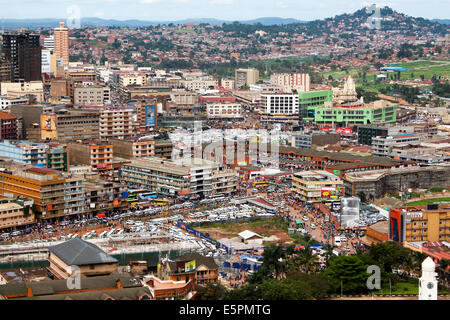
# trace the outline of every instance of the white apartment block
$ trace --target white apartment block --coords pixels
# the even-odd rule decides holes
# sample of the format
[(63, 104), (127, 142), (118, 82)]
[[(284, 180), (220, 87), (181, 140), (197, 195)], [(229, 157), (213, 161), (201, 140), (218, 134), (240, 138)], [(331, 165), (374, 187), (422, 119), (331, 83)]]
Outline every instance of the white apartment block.
[(234, 80), (230, 79), (226, 79), (224, 78), (222, 79), (221, 80), (221, 85), (224, 89), (229, 90), (231, 90), (235, 88), (235, 84)]
[(420, 137), (413, 134), (401, 134), (397, 135), (383, 137), (372, 137), (372, 155), (387, 156), (391, 154), (393, 148), (398, 148), (405, 147), (411, 145), (415, 146), (419, 146), (420, 142)]
[(210, 79), (196, 79), (192, 80), (186, 80), (182, 81), (182, 82), (187, 90), (199, 92), (204, 91), (216, 89), (219, 87), (218, 82), (218, 80)]
[(273, 115), (298, 115), (299, 109), (299, 96), (292, 94), (269, 94), (265, 95), (261, 95), (263, 103), (260, 110), (261, 113)]
[(284, 92), (292, 92), (292, 90), (297, 90), (297, 92), (303, 92), (310, 91), (310, 78), (309, 74), (293, 73), (274, 73), (271, 77), (271, 83), (282, 87)]
[(28, 102), (29, 100), (25, 98), (9, 98), (5, 96), (0, 96), (0, 110), (4, 110), (9, 108), (10, 106), (15, 105), (24, 104), (28, 104)]
[(133, 109), (124, 109), (120, 110), (101, 110), (99, 120), (99, 135), (101, 140), (106, 140), (112, 138), (124, 139), (133, 135)]
[(146, 75), (140, 74), (123, 74), (125, 75), (120, 75), (120, 79), (119, 82), (121, 87), (125, 87), (134, 85), (137, 86), (145, 86), (147, 81), (147, 79)]
[(231, 103), (212, 103), (206, 105), (207, 112), (208, 118), (241, 118), (242, 116), (242, 108), (241, 104)]

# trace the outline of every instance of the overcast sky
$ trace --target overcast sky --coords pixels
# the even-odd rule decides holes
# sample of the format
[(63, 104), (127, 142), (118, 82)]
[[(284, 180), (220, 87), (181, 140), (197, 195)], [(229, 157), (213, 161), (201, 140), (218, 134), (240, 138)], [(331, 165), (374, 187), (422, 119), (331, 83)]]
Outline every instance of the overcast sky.
[(72, 5), (78, 7), (82, 17), (99, 17), (107, 19), (116, 19), (120, 20), (135, 19), (156, 21), (167, 20), (177, 20), (189, 18), (213, 18), (229, 20), (243, 20), (264, 17), (272, 17), (295, 18), (301, 20), (308, 20), (321, 19), (344, 13), (350, 13), (370, 4), (375, 3), (380, 6), (388, 5), (395, 10), (412, 16), (433, 19), (450, 19), (450, 0), (402, 0), (380, 1), (340, 0), (200, 0), (0, 0), (0, 19), (53, 18), (65, 18), (69, 17), (68, 10)]

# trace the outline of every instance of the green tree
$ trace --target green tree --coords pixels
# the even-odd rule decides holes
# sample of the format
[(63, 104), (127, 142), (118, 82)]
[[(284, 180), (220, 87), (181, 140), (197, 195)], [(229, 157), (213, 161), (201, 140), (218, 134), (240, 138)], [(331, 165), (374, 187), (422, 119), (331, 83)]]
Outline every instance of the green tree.
[(308, 274), (316, 270), (318, 267), (317, 260), (318, 262), (318, 256), (314, 254), (312, 250), (309, 246), (305, 246), (305, 248), (304, 249), (300, 249), (295, 256), (294, 260), (296, 263), (294, 264), (298, 266), (301, 268)]
[(327, 276), (332, 288), (333, 292), (340, 292), (342, 286), (343, 293), (349, 293), (353, 294), (367, 292), (367, 287), (366, 282), (370, 274), (366, 273), (368, 265), (358, 256), (356, 255), (349, 256), (341, 255), (339, 256), (334, 256), (330, 259), (328, 268), (326, 269), (325, 274)]
[(396, 242), (384, 242), (372, 245), (368, 252), (369, 255), (381, 269), (383, 271), (386, 273), (392, 273), (393, 268), (403, 268), (411, 264), (410, 258), (411, 260), (410, 250), (404, 247), (400, 244)]
[(209, 283), (204, 287), (200, 287), (199, 292), (200, 295), (202, 300), (219, 300), (226, 294), (227, 290), (222, 284), (218, 283)]

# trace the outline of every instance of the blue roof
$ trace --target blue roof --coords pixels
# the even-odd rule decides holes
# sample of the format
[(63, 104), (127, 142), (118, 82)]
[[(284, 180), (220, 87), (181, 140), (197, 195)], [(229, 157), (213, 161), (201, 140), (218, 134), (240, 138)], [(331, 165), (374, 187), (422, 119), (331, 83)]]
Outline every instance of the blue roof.
[(407, 69), (403, 67), (381, 67), (380, 70), (383, 71), (406, 71)]

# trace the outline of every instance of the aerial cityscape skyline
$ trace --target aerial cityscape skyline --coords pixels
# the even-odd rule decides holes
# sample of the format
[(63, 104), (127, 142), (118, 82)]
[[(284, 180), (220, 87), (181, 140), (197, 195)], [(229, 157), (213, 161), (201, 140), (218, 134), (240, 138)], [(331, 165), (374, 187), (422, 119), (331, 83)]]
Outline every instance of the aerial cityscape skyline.
[[(109, 0), (87, 1), (50, 0), (11, 2), (0, 0), (0, 163), (0, 301), (25, 300), (145, 300), (146, 313), (161, 310), (167, 319), (191, 316), (195, 319), (255, 316), (259, 319), (278, 317), (284, 311), (313, 309), (323, 318), (323, 309), (340, 310), (322, 307), (331, 301), (364, 300), (372, 308), (381, 300), (441, 300), (450, 300), (450, 23), (423, 18), (447, 14), (445, 3), (396, 0), (376, 10), (368, 2), (268, 0)], [(13, 19), (44, 16), (55, 18)], [(157, 302), (172, 299), (170, 305)], [(196, 20), (188, 17), (212, 17)]]
[[(136, 19), (150, 21), (169, 21), (176, 20), (209, 18), (234, 21), (239, 20), (248, 20), (266, 17), (273, 17), (288, 18), (306, 21), (322, 19), (349, 12), (355, 11), (363, 7), (375, 4), (380, 7), (387, 6), (411, 16), (422, 17), (428, 19), (449, 19), (450, 3), (438, 0), (431, 0), (427, 2), (398, 0), (392, 1), (339, 1), (323, 0), (314, 2), (290, 0), (248, 0), (239, 2), (235, 0), (125, 0), (78, 1), (64, 0), (60, 1), (52, 0), (19, 0), (12, 3), (5, 0), (0, 0), (0, 5), (8, 4), (8, 10), (0, 13), (0, 19), (44, 19), (55, 18), (62, 19), (68, 17), (67, 8), (71, 6), (79, 6), (82, 17), (95, 17), (105, 19), (112, 19), (123, 20)], [(25, 5), (31, 10), (22, 10)], [(47, 5), (51, 5), (51, 10), (48, 9)], [(240, 10), (235, 10), (238, 5)]]

